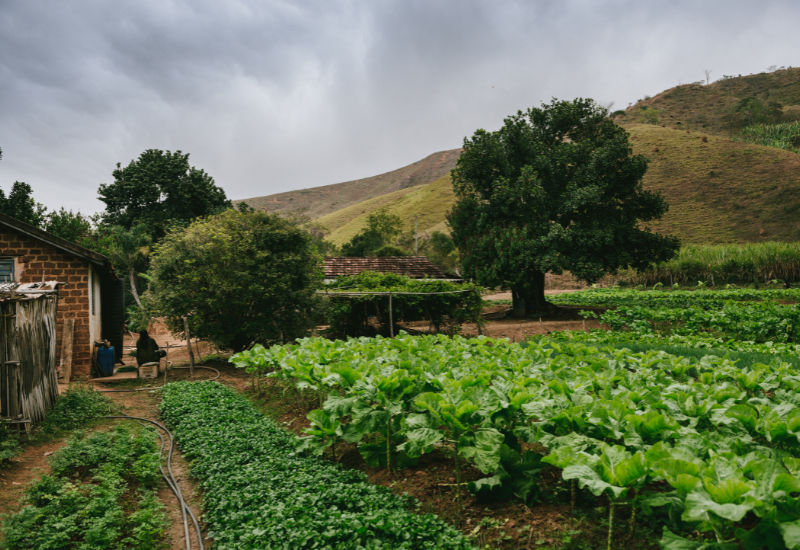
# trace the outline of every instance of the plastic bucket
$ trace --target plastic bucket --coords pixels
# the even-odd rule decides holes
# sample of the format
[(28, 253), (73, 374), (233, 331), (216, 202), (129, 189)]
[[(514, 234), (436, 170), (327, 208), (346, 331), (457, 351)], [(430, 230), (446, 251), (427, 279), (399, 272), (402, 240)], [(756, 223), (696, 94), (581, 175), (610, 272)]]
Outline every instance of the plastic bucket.
[(115, 359), (115, 351), (114, 347), (103, 348), (102, 347), (97, 349), (97, 361), (101, 372), (103, 376), (108, 377), (112, 376), (113, 374)]

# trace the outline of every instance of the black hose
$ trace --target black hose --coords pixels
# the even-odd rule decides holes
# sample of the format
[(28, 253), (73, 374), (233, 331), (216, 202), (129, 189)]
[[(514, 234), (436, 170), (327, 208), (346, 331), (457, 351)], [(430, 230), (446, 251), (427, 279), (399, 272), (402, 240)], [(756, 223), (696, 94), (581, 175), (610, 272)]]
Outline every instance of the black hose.
[[(171, 433), (165, 426), (147, 418), (124, 415), (120, 416), (107, 416), (104, 418), (136, 420), (148, 422), (160, 428), (166, 432), (170, 439), (170, 448), (167, 460), (167, 468), (169, 472), (169, 477), (165, 474), (162, 466), (159, 467), (168, 485), (180, 502), (183, 518), (187, 550), (191, 550), (191, 545), (188, 528), (188, 523), (186, 517), (187, 511), (191, 518), (196, 531), (200, 550), (204, 550), (201, 531), (197, 520), (191, 509), (187, 505), (183, 497), (182, 492), (172, 471), (171, 466), (171, 459), (174, 448), (174, 439)], [(156, 432), (162, 440), (162, 446), (159, 455), (159, 460), (163, 454), (163, 446), (164, 440), (160, 433)]]

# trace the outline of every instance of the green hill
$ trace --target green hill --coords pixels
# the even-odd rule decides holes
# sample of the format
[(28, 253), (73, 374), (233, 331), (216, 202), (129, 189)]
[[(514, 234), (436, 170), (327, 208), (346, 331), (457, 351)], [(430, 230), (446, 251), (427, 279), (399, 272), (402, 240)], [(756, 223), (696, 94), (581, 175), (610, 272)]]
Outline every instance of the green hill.
[(358, 180), (282, 193), (233, 201), (235, 203), (246, 202), (255, 209), (271, 212), (294, 211), (303, 211), (305, 215), (316, 218), (345, 208), (368, 199), (434, 182), (451, 171), (460, 153), (460, 148), (435, 153), (408, 166), (383, 174)]
[(417, 228), (420, 234), (425, 233), (429, 234), (436, 230), (448, 232), (445, 223), (446, 212), (450, 209), (454, 201), (454, 195), (449, 174), (433, 182), (423, 186), (400, 190), (361, 202), (317, 219), (320, 224), (333, 232), (326, 238), (338, 246), (349, 241), (365, 224), (369, 214), (380, 208), (386, 207), (388, 212), (399, 216), (406, 224), (406, 229), (413, 229), (414, 219), (417, 215)]
[[(772, 123), (800, 120), (800, 68), (789, 68), (761, 74), (738, 76), (727, 76), (706, 86), (702, 82), (680, 85), (662, 92), (653, 97), (646, 97), (626, 109), (623, 115), (616, 117), (616, 121), (624, 126), (630, 123), (650, 123), (706, 132), (734, 138), (745, 126), (758, 121)], [(741, 104), (749, 98), (758, 98), (766, 111), (760, 113)]]
[[(721, 243), (756, 242), (761, 240), (800, 241), (800, 155), (783, 150), (746, 144), (700, 132), (680, 130), (648, 124), (631, 124), (626, 126), (631, 135), (633, 153), (646, 155), (652, 160), (643, 182), (646, 189), (662, 191), (670, 205), (670, 211), (660, 222), (650, 225), (654, 231), (678, 235), (685, 243)], [(420, 233), (429, 233), (434, 230), (446, 230), (445, 215), (454, 200), (450, 179), (446, 176), (428, 185), (394, 192), (362, 202), (319, 218), (320, 223), (331, 230), (330, 240), (338, 244), (346, 242), (364, 226), (368, 215), (379, 208), (385, 207), (406, 222), (406, 228), (411, 228), (416, 214)]]

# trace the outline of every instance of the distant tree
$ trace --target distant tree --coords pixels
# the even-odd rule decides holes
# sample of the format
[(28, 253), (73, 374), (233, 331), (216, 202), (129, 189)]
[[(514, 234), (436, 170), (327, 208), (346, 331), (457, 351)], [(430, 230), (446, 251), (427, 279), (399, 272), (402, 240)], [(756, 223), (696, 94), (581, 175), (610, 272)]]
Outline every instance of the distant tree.
[(314, 309), (317, 302), (315, 292), (322, 283), (323, 275), (320, 257), (312, 243), (309, 233), (291, 220), (263, 212), (243, 213), (230, 209), (221, 214), (196, 220), (186, 228), (169, 232), (155, 248), (151, 260), (149, 297), (159, 312), (165, 316), (168, 327), (176, 333), (183, 333), (183, 317), (187, 315), (193, 336), (211, 341), (221, 348), (239, 351), (253, 341), (266, 345), (283, 343), (306, 335), (315, 322)]
[(713, 70), (710, 70), (706, 69), (704, 71), (706, 79), (706, 85), (710, 84), (710, 74), (711, 74)]
[(452, 238), (448, 235), (440, 231), (434, 231), (431, 235), (426, 244), (426, 256), (445, 273), (450, 274), (458, 274), (459, 257), (457, 248)]
[(579, 99), (572, 101), (554, 101), (507, 118), (503, 127), (494, 132), (479, 130), (469, 139), (464, 140), (463, 152), (451, 174), (457, 201), (448, 217), (454, 242), (459, 248), (464, 276), (484, 286), (510, 289), (516, 298), (524, 298), (529, 311), (547, 309), (544, 293), (545, 273), (569, 271), (579, 279), (591, 282), (622, 267), (645, 268), (651, 263), (670, 259), (679, 248), (678, 238), (653, 234), (641, 224), (660, 218), (669, 208), (663, 196), (643, 189), (642, 184), (648, 161), (644, 155), (632, 155), (627, 132), (607, 118), (607, 112), (590, 100)]
[(783, 107), (780, 102), (773, 100), (764, 101), (760, 98), (756, 96), (749, 96), (739, 101), (736, 105), (736, 112), (742, 114), (747, 117), (749, 125), (760, 123), (775, 123), (780, 121), (783, 116)]
[(379, 257), (399, 257), (408, 255), (406, 251), (402, 248), (392, 245), (385, 245), (380, 248), (374, 251), (374, 256)]
[(343, 256), (356, 257), (371, 256), (377, 250), (383, 246), (393, 244), (395, 240), (402, 232), (402, 221), (400, 217), (389, 213), (386, 207), (371, 213), (368, 217), (366, 226), (347, 243), (343, 245), (341, 251)]
[(43, 229), (57, 236), (69, 241), (79, 244), (86, 239), (92, 234), (92, 223), (90, 219), (79, 212), (73, 214), (72, 209), (68, 211), (62, 207), (60, 210), (47, 213), (43, 225)]
[(100, 184), (99, 199), (107, 205), (101, 221), (108, 226), (119, 226), (129, 230), (137, 224), (144, 224), (154, 241), (162, 238), (171, 227), (183, 225), (198, 217), (218, 213), (232, 206), (223, 190), (215, 185), (213, 178), (203, 171), (189, 165), (189, 154), (151, 149), (146, 151), (124, 168), (119, 163), (113, 172), (114, 182), (110, 184)]
[(7, 197), (1, 188), (0, 191), (0, 212), (21, 221), (37, 227), (41, 226), (45, 220), (46, 216), (46, 207), (34, 200), (32, 196), (32, 187), (26, 183), (17, 181), (13, 185), (11, 190)]

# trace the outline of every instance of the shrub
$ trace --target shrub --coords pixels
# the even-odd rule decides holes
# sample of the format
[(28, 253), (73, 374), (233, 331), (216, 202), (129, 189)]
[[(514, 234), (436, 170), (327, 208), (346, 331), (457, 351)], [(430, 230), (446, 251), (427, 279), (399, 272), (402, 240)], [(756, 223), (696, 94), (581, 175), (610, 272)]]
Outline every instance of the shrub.
[(213, 342), (218, 348), (240, 350), (252, 341), (269, 345), (304, 336), (313, 324), (313, 310), (317, 302), (315, 291), (322, 282), (321, 260), (309, 234), (294, 221), (262, 212), (241, 213), (232, 209), (221, 214), (195, 221), (188, 228), (171, 232), (156, 248), (152, 260), (152, 297), (158, 311), (163, 314), (170, 330), (182, 334), (184, 330), (183, 317), (188, 315), (192, 336)]

